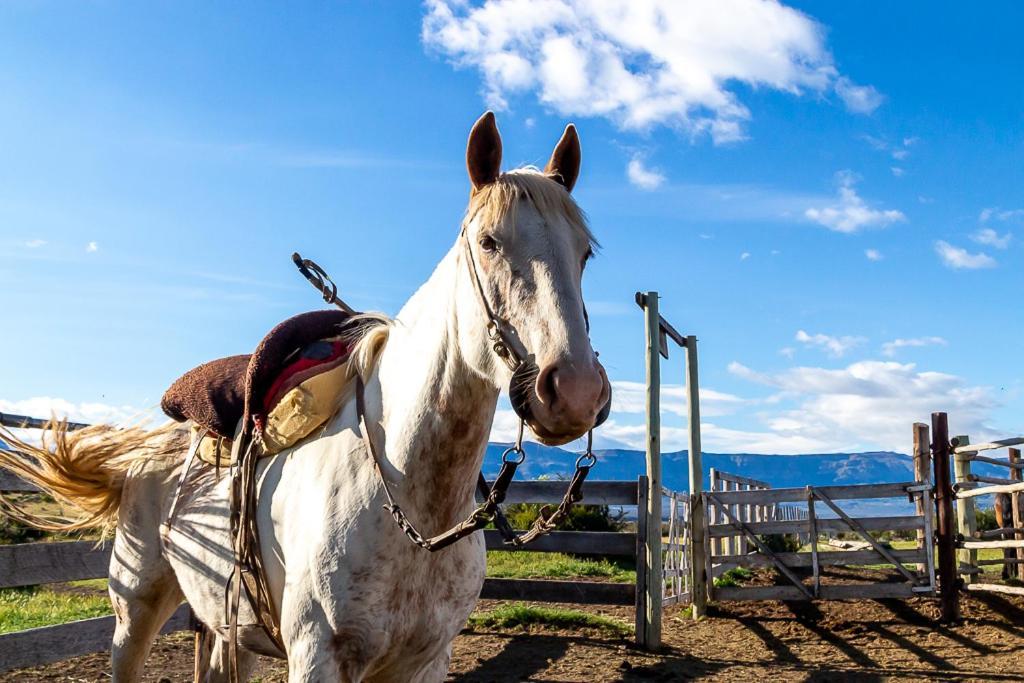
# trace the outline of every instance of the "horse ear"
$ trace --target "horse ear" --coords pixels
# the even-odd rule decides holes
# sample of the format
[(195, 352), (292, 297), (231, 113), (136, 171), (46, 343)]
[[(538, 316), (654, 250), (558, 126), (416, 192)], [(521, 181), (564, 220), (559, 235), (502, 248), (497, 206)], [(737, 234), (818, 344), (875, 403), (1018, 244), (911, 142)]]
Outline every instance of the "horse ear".
[(467, 146), (467, 169), (474, 191), (486, 185), (493, 182), (499, 177), (502, 152), (502, 142), (496, 125), (494, 113), (489, 111), (480, 117), (474, 125), (470, 133)]
[(571, 192), (578, 178), (581, 162), (581, 147), (576, 128), (571, 122), (566, 128), (560, 140), (556, 146), (545, 169), (545, 173), (553, 178)]

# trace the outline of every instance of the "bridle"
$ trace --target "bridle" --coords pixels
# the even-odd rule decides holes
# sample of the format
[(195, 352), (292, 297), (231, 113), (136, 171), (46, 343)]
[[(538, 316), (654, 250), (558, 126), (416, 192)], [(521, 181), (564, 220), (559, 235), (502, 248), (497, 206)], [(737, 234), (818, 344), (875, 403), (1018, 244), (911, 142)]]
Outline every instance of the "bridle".
[(464, 521), (437, 535), (425, 538), (408, 518), (396, 501), (384, 472), (383, 459), (377, 450), (366, 424), (365, 387), (361, 377), (356, 378), (356, 401), (357, 413), (365, 445), (373, 460), (387, 500), (384, 507), (411, 542), (423, 549), (434, 552), (449, 546), (494, 522), (508, 545), (521, 546), (553, 530), (568, 514), (572, 506), (583, 498), (582, 487), (591, 468), (598, 461), (593, 451), (593, 429), (605, 421), (610, 408), (610, 396), (588, 433), (586, 450), (576, 461), (574, 474), (558, 507), (553, 512), (545, 505), (531, 528), (522, 534), (516, 534), (499, 510), (518, 467), (526, 458), (523, 442), (525, 427), (530, 416), (529, 395), (523, 395), (524, 388), (532, 385), (532, 378), (536, 377), (537, 367), (531, 356), (523, 357), (512, 337), (513, 332), (507, 322), (496, 314), (485, 293), (465, 225), (459, 237), (465, 247), (466, 263), (481, 306), (487, 318), (487, 329), (492, 351), (512, 372), (509, 390), (512, 407), (519, 419), (518, 435), (514, 444), (503, 452), (501, 468), (492, 486), (488, 487), (481, 472), (476, 485), (484, 500)]

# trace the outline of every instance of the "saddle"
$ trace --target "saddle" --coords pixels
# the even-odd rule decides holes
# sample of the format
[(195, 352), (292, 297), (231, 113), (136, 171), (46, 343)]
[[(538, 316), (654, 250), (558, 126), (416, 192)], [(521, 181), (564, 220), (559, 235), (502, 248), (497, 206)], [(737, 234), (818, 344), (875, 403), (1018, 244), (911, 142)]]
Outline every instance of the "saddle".
[(333, 414), (337, 400), (348, 379), (346, 368), (357, 323), (349, 313), (339, 310), (322, 310), (299, 314), (277, 325), (263, 339), (253, 353), (222, 358), (200, 365), (178, 378), (163, 395), (161, 406), (166, 415), (179, 422), (192, 421), (195, 439), (207, 434), (199, 446), (198, 457), (205, 462), (218, 465), (232, 465), (231, 444), (244, 425), (254, 427), (254, 433), (261, 438), (263, 455), (275, 454), (304, 438)]

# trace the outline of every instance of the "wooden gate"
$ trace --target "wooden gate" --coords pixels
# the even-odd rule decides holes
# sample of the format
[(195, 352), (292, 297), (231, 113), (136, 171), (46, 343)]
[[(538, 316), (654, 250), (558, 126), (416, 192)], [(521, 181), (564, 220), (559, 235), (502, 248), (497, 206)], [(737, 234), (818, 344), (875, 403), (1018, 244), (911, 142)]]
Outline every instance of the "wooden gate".
[[(716, 586), (709, 581), (708, 591), (710, 600), (802, 600), (906, 598), (935, 592), (935, 571), (933, 549), (933, 509), (931, 504), (922, 504), (920, 513), (896, 516), (858, 516), (845, 510), (836, 502), (875, 499), (930, 500), (932, 486), (928, 481), (869, 485), (715, 491), (704, 492), (704, 510), (715, 510), (704, 516), (706, 575), (713, 576), (713, 567), (774, 567), (783, 578), (778, 586)], [(821, 568), (832, 566), (880, 565), (892, 565), (904, 580), (896, 582), (825, 583)], [(806, 519), (744, 519), (739, 510), (766, 510), (783, 504), (806, 506)], [(896, 549), (878, 538), (882, 531), (923, 531), (919, 547)], [(850, 533), (860, 541), (859, 547), (849, 550), (822, 549), (822, 534)], [(808, 542), (795, 551), (781, 551), (778, 539), (786, 537), (797, 538), (805, 534)], [(723, 549), (714, 541), (737, 536), (745, 539), (748, 551), (740, 544), (731, 544)]]

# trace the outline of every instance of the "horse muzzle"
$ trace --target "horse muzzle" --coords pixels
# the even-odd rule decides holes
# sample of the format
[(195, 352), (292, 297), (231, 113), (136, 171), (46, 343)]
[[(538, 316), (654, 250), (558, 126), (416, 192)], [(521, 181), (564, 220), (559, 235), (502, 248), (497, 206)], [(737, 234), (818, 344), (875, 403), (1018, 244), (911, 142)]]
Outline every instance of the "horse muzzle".
[(540, 442), (546, 445), (561, 445), (581, 437), (607, 420), (611, 406), (611, 387), (603, 368), (595, 358), (590, 367), (579, 369), (571, 363), (554, 363), (542, 369), (532, 362), (523, 362), (512, 375), (509, 393), (513, 410), (532, 430)]

